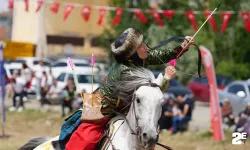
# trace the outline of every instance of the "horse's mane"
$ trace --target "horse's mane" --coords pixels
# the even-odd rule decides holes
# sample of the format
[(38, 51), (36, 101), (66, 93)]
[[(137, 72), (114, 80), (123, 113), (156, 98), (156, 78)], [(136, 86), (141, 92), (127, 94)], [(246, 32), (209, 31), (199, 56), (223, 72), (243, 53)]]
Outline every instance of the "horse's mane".
[(109, 86), (121, 100), (127, 102), (125, 103), (129, 103), (132, 99), (132, 96), (135, 91), (136, 87), (140, 84), (148, 83), (154, 80), (155, 80), (154, 74), (148, 69), (141, 67), (133, 67), (126, 73), (121, 75), (120, 80), (120, 81), (108, 83), (105, 83), (105, 86)]

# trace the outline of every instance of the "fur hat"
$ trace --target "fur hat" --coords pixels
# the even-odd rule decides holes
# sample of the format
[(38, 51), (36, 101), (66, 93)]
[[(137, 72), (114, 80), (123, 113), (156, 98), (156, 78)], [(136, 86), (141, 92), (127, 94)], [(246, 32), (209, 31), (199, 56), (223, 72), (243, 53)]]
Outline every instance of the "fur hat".
[(133, 55), (136, 51), (137, 48), (142, 44), (143, 40), (143, 36), (137, 29), (131, 28), (127, 28), (122, 34), (117, 37), (115, 41), (111, 44), (111, 48), (112, 52), (115, 56), (122, 57), (129, 57)]

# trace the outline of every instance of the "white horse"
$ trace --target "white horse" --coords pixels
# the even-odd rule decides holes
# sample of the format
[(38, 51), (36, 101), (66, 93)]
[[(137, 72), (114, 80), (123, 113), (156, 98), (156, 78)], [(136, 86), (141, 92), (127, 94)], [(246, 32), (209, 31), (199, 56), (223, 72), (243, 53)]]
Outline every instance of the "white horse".
[[(160, 88), (162, 83), (163, 77), (161, 73), (156, 80), (154, 76), (148, 69), (140, 68), (136, 68), (136, 70), (131, 71), (129, 75), (122, 76), (121, 81), (112, 85), (117, 92), (118, 97), (125, 102), (128, 102), (129, 108), (129, 112), (125, 115), (123, 120), (118, 120), (112, 125), (114, 130), (113, 129), (112, 135), (109, 136), (106, 144), (98, 149), (107, 150), (152, 150), (157, 143), (159, 135), (158, 128), (158, 121), (161, 115), (162, 110), (162, 106), (164, 102), (163, 98), (163, 94)], [(35, 150), (44, 150), (46, 146), (42, 148), (38, 146)], [(50, 150), (48, 147), (46, 150)], [(50, 141), (46, 143), (51, 143)]]

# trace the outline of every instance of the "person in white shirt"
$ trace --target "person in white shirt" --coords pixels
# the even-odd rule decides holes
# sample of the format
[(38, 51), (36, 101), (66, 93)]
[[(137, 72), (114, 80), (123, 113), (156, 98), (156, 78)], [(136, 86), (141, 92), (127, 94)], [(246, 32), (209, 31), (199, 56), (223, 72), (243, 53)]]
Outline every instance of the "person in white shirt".
[(28, 68), (27, 64), (23, 63), (22, 66), (21, 72), (21, 76), (24, 80), (26, 84), (29, 83), (31, 78), (32, 74), (31, 70)]
[(57, 81), (56, 79), (53, 79), (53, 83), (50, 87), (46, 97), (48, 98), (46, 99), (48, 99), (53, 103), (57, 103), (61, 101), (59, 100), (63, 97), (60, 96), (63, 90), (58, 86)]
[(40, 89), (41, 91), (40, 87), (41, 89), (40, 85), (44, 70), (45, 72), (46, 70), (44, 64), (42, 60), (40, 60), (38, 64), (34, 66), (33, 70), (35, 73), (35, 78), (37, 81), (35, 82), (39, 84), (36, 85), (36, 95), (38, 100), (42, 99), (41, 98), (41, 94)]
[(15, 111), (16, 109), (16, 101), (17, 97), (19, 97), (20, 103), (18, 110), (18, 112), (21, 112), (23, 109), (23, 96), (24, 92), (25, 82), (21, 76), (20, 77), (20, 73), (15, 71), (14, 73), (14, 77), (12, 81), (11, 82), (12, 87), (14, 91), (13, 102), (13, 107), (10, 108), (10, 111)]

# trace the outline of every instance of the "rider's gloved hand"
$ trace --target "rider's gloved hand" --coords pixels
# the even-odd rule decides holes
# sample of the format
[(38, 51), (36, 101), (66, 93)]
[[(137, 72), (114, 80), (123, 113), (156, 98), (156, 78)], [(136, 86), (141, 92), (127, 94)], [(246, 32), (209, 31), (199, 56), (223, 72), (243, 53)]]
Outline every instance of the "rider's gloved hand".
[(165, 69), (165, 73), (164, 77), (168, 80), (169, 80), (175, 77), (176, 75), (176, 70), (173, 66), (169, 66)]
[[(194, 44), (194, 38), (193, 40), (191, 36), (187, 36), (184, 38), (188, 39), (184, 41), (181, 45), (184, 50), (186, 50), (190, 47), (189, 46)], [(188, 40), (188, 41), (187, 42), (187, 40)]]

